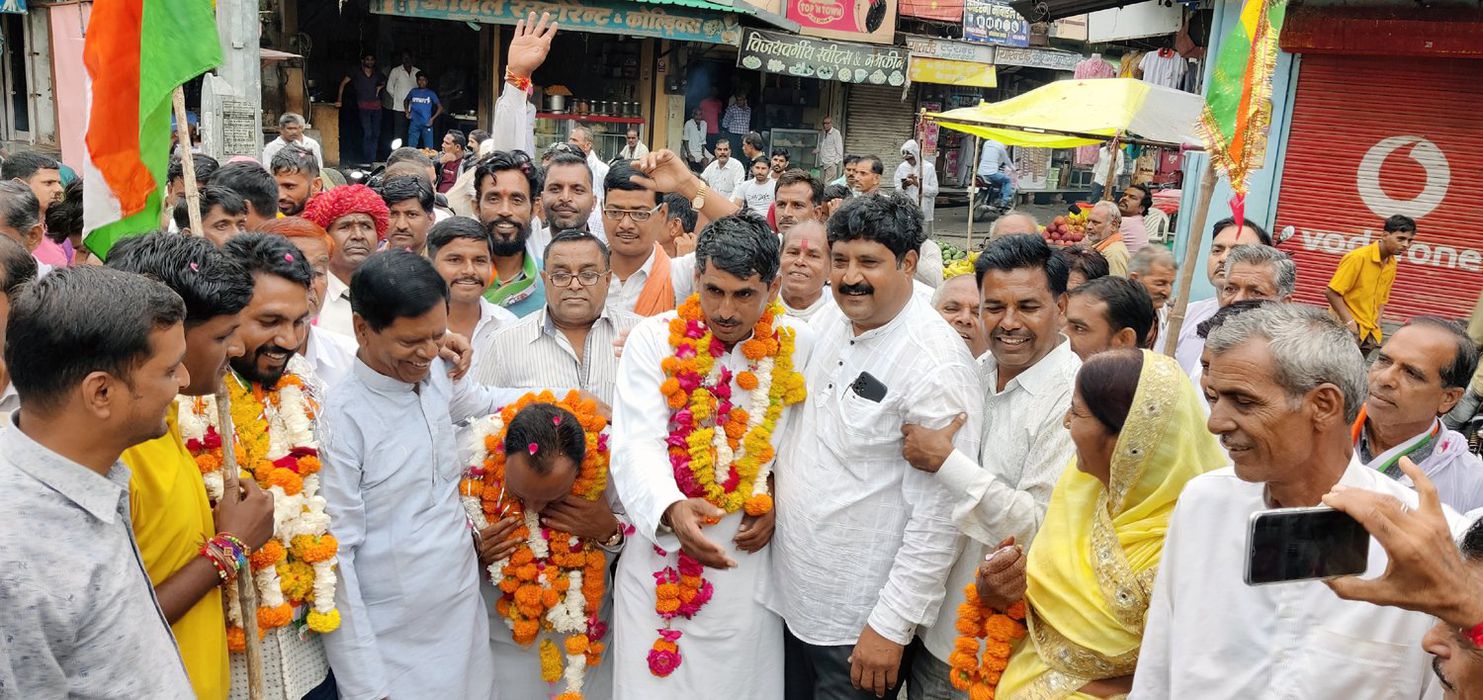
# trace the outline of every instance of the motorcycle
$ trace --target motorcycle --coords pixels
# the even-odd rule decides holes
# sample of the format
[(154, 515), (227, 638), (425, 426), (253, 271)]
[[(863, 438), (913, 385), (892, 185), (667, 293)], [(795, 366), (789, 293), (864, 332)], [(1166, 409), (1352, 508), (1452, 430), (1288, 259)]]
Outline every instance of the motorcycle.
[(1003, 198), (1003, 186), (999, 183), (989, 181), (975, 174), (974, 179), (976, 194), (969, 214), (975, 222), (992, 222), (1010, 210), (1011, 206), (1002, 204)]

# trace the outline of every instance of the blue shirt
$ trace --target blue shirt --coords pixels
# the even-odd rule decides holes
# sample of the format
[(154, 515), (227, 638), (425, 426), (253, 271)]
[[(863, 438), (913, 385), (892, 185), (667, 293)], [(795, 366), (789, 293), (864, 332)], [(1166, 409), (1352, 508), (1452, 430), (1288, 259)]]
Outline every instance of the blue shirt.
[(408, 94), (408, 101), (410, 105), (410, 121), (415, 124), (426, 124), (430, 122), (435, 106), (440, 104), (439, 98), (431, 89), (418, 87), (411, 90)]

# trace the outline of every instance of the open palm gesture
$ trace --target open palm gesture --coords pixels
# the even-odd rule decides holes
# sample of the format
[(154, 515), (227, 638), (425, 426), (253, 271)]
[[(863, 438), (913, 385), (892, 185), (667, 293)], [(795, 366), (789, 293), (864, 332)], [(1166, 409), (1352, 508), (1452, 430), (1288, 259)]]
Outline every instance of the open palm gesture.
[(558, 27), (557, 22), (550, 20), (550, 13), (542, 13), (538, 22), (535, 13), (531, 12), (526, 19), (518, 21), (514, 31), (514, 37), (509, 48), (507, 63), (509, 72), (519, 77), (529, 77), (545, 60), (550, 50), (551, 44)]

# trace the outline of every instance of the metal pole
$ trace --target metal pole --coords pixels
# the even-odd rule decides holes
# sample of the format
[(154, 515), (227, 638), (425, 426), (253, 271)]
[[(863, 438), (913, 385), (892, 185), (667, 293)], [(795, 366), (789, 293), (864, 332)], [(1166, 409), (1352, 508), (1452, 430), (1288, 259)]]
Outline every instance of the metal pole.
[(1208, 159), (1202, 178), (1196, 208), (1191, 223), (1183, 262), (1179, 271), (1179, 276), (1176, 292), (1176, 302), (1169, 316), (1166, 332), (1168, 336), (1165, 341), (1166, 354), (1171, 357), (1175, 356), (1180, 332), (1188, 304), (1194, 271), (1197, 265), (1201, 244), (1216, 180), (1213, 160)]
[[(242, 616), (248, 677), (248, 696), (253, 700), (259, 700), (264, 697), (261, 642), (258, 636), (257, 612), (257, 597), (250, 563), (245, 571), (239, 571), (235, 581)], [(222, 445), (223, 498), (239, 498), (239, 470), (234, 449), (235, 431), (230, 412), (230, 396), (224, 381), (218, 387), (215, 395), (218, 415), (217, 423)], [(187, 183), (194, 182), (187, 173)]]
[[(193, 235), (204, 235), (199, 202), (199, 194), (194, 166), (193, 154), (185, 105), (183, 87), (176, 86), (173, 95), (173, 109), (175, 117), (177, 138), (182, 148), (182, 169), (189, 225)], [(166, 217), (172, 216), (174, 212), (165, 212)]]

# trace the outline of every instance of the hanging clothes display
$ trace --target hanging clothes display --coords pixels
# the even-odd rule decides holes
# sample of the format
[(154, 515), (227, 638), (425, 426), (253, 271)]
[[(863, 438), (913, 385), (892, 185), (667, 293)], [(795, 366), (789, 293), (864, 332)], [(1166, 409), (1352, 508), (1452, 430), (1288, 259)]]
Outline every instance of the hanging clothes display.
[(1175, 89), (1182, 89), (1183, 83), (1187, 70), (1187, 60), (1171, 48), (1164, 48), (1145, 54), (1140, 60), (1138, 65), (1142, 72), (1141, 80), (1154, 84)]
[(1141, 51), (1133, 50), (1121, 57), (1117, 77), (1130, 78), (1141, 78), (1141, 59), (1145, 54)]
[[(1079, 79), (1097, 79), (1117, 77), (1117, 71), (1111, 63), (1101, 57), (1101, 53), (1094, 53), (1088, 58), (1077, 63), (1074, 68), (1074, 78)], [(1094, 164), (1097, 160), (1097, 145), (1077, 147), (1074, 152), (1074, 163), (1078, 166), (1085, 166)]]

